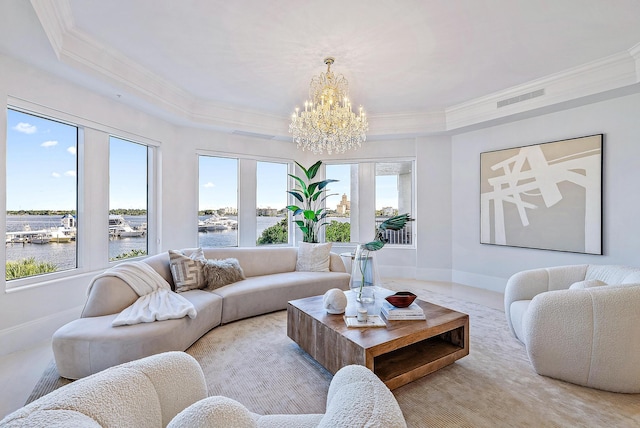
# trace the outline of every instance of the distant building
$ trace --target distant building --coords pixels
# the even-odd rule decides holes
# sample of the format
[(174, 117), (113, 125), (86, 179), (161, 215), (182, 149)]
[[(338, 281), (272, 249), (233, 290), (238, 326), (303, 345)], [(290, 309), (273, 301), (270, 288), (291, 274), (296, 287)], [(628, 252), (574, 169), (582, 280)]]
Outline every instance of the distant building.
[(383, 207), (381, 211), (382, 211), (382, 216), (387, 217), (391, 217), (397, 215), (398, 210), (392, 207)]
[(266, 208), (257, 208), (257, 215), (260, 216), (277, 216), (278, 214), (278, 210), (274, 208), (268, 207)]
[(231, 207), (226, 207), (217, 211), (219, 211), (219, 213), (222, 209), (222, 213), (219, 214), (226, 215), (237, 215), (237, 208)]
[(347, 195), (343, 193), (341, 200), (341, 202), (337, 204), (336, 210), (338, 214), (343, 215), (347, 214), (350, 210), (350, 201), (347, 200)]

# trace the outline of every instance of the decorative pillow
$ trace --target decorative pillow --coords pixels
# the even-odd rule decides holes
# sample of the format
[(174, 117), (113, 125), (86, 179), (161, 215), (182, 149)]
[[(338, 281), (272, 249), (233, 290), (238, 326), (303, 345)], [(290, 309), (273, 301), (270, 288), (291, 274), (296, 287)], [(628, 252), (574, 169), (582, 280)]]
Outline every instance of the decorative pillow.
[(329, 272), (330, 260), (330, 254), (332, 243), (315, 244), (302, 242), (298, 246), (298, 252), (296, 264), (296, 271), (325, 272)]
[(569, 289), (573, 290), (578, 289), (582, 289), (602, 286), (607, 285), (605, 282), (595, 279), (591, 279), (593, 280), (586, 280), (573, 283), (569, 288)]
[(203, 268), (206, 285), (206, 290), (211, 290), (245, 279), (244, 273), (237, 259), (233, 258), (228, 258), (226, 259), (209, 259), (205, 261)]
[(202, 248), (199, 248), (187, 257), (182, 250), (169, 250), (170, 264), (170, 269), (175, 286), (175, 292), (182, 292), (194, 289), (202, 288), (206, 286), (203, 270), (203, 264), (206, 260)]

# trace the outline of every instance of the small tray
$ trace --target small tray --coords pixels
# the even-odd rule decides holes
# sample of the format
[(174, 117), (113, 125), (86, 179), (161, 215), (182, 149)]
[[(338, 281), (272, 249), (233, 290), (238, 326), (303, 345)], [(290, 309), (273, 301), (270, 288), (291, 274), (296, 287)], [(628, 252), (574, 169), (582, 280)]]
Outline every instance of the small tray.
[(367, 315), (367, 321), (362, 322), (358, 321), (356, 316), (344, 316), (344, 319), (347, 326), (351, 328), (361, 328), (382, 327), (386, 327), (386, 323), (380, 316), (376, 315)]

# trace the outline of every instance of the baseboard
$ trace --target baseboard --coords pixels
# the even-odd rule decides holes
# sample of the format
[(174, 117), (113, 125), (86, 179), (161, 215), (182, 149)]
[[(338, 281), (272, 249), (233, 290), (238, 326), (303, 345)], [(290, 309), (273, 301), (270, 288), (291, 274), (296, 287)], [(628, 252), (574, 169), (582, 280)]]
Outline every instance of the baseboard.
[(411, 279), (415, 279), (416, 271), (416, 267), (398, 266), (379, 266), (379, 275), (382, 277), (404, 278)]
[(50, 315), (46, 317), (40, 318), (6, 329), (0, 331), (0, 343), (2, 343), (0, 350), (0, 356), (31, 348), (46, 340), (50, 340), (54, 332), (63, 325), (73, 320), (78, 318), (82, 310), (82, 306)]
[(452, 282), (452, 271), (449, 269), (443, 269), (421, 268), (416, 269), (416, 274), (415, 279), (420, 280), (435, 281)]
[(507, 280), (506, 278), (496, 277), (474, 273), (454, 270), (452, 270), (452, 274), (451, 281), (455, 283), (488, 290), (500, 293), (504, 293)]

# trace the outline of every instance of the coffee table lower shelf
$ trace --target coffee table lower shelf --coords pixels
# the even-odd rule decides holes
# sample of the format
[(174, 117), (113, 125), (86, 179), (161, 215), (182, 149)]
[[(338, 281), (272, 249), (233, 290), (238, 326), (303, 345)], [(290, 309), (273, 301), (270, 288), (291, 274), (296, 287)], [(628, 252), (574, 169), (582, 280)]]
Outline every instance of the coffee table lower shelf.
[(438, 370), (452, 363), (468, 354), (468, 348), (466, 351), (462, 344), (456, 344), (438, 336), (424, 340), (408, 346), (374, 357), (374, 366), (372, 370), (391, 390)]

